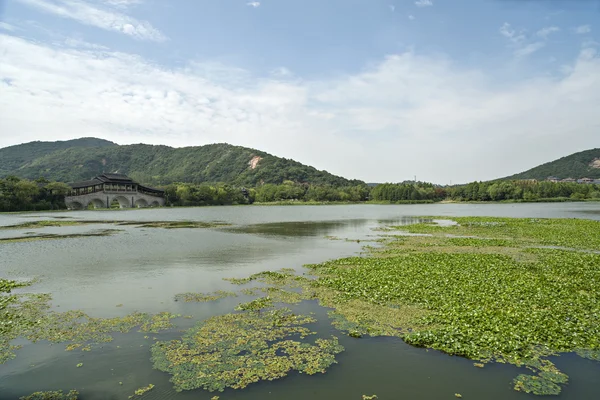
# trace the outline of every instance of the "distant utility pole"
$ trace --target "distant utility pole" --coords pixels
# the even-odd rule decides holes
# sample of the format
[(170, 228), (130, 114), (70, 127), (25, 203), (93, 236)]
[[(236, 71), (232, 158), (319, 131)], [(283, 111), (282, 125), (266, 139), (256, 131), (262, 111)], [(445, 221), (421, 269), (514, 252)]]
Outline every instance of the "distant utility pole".
[(414, 182), (416, 183), (417, 182), (416, 178), (416, 174), (414, 177)]

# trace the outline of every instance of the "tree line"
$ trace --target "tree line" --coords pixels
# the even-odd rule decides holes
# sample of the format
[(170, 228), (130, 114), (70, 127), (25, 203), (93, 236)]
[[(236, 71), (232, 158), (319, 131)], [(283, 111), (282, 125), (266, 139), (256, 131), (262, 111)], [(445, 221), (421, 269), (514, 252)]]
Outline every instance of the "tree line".
[[(245, 204), (283, 202), (376, 202), (393, 203), (438, 202), (443, 200), (464, 201), (535, 201), (600, 200), (600, 185), (556, 182), (521, 181), (476, 182), (448, 187), (443, 187), (425, 182), (411, 182), (379, 184), (373, 187), (363, 184), (342, 186), (324, 185), (315, 185), (285, 181), (281, 184), (265, 184), (248, 188), (224, 183), (214, 184), (173, 183), (164, 187), (167, 206), (193, 206)], [(65, 209), (64, 197), (70, 189), (68, 185), (60, 182), (51, 182), (43, 178), (32, 181), (11, 176), (0, 180), (0, 212), (17, 211), (33, 211)]]
[(50, 210), (65, 209), (64, 197), (70, 189), (69, 185), (59, 182), (51, 182), (43, 178), (32, 181), (12, 176), (0, 180), (0, 212), (21, 211), (31, 211)]

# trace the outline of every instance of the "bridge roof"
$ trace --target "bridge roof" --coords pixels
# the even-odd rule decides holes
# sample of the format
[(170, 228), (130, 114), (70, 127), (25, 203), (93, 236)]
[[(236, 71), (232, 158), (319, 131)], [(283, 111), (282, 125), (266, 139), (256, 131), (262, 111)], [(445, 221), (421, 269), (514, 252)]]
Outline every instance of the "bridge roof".
[(74, 189), (79, 188), (89, 187), (99, 185), (106, 183), (131, 184), (137, 184), (141, 188), (145, 189), (152, 192), (163, 193), (165, 192), (160, 189), (150, 187), (141, 185), (134, 181), (126, 175), (122, 174), (117, 174), (105, 173), (89, 180), (78, 182), (68, 184)]
[(95, 178), (90, 180), (77, 182), (72, 183), (68, 184), (73, 188), (77, 188), (88, 187), (98, 185), (100, 185), (104, 183), (103, 181), (97, 178)]
[(101, 180), (106, 183), (135, 183), (132, 179), (127, 176), (123, 174), (116, 174), (106, 173), (94, 178)]

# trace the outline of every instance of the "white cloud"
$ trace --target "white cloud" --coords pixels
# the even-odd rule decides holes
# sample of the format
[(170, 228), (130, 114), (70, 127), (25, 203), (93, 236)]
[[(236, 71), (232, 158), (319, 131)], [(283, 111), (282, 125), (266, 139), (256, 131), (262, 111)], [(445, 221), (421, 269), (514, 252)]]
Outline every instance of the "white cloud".
[(72, 19), (84, 24), (111, 31), (120, 32), (141, 40), (148, 40), (160, 42), (167, 40), (166, 36), (146, 21), (140, 21), (121, 13), (102, 9), (80, 0), (17, 0), (22, 3), (44, 12), (56, 15), (65, 18)]
[(409, 15), (408, 18), (410, 20), (414, 20), (417, 18), (413, 15)]
[(500, 34), (509, 39), (511, 42), (516, 43), (522, 42), (525, 38), (523, 31), (518, 32), (511, 27), (511, 24), (505, 22), (501, 27), (499, 30)]
[(10, 24), (3, 22), (0, 21), (0, 29), (2, 30), (9, 31), (13, 32), (14, 31), (18, 29), (14, 26)]
[(288, 77), (292, 76), (294, 74), (287, 68), (283, 67), (279, 67), (271, 71), (271, 75), (281, 78)]
[(321, 81), (260, 79), (243, 70), (216, 63), (196, 62), (182, 68), (164, 68), (135, 55), (97, 49), (56, 47), (0, 34), (0, 48), (4, 49), (0, 66), (0, 120), (2, 124), (0, 147), (32, 140), (58, 140), (84, 136), (98, 136), (121, 143), (158, 143), (177, 146), (224, 142), (253, 147), (329, 170), (334, 173), (371, 181), (401, 181), (416, 174), (421, 179), (442, 183), (494, 178), (510, 174), (585, 148), (597, 147), (600, 124), (597, 107), (600, 102), (600, 58), (590, 49), (584, 49), (563, 76), (540, 76), (510, 84), (500, 81), (487, 70), (466, 69), (441, 56), (425, 56), (410, 52), (389, 56), (362, 72)]
[[(505, 22), (499, 29), (500, 34), (508, 39), (510, 43), (509, 47), (514, 48), (514, 55), (517, 57), (525, 57), (539, 50), (545, 46), (545, 41), (538, 41), (532, 42), (527, 38), (525, 30), (516, 31), (510, 24)], [(549, 34), (554, 31), (553, 27), (545, 28), (537, 32), (536, 36), (546, 39)]]
[(536, 34), (538, 36), (545, 39), (551, 34), (555, 32), (559, 32), (560, 30), (561, 29), (555, 26), (551, 26), (549, 27), (545, 27), (539, 30)]
[(415, 5), (419, 7), (424, 7), (433, 6), (433, 4), (431, 0), (417, 0), (416, 2), (415, 0)]
[(252, 1), (254, 2), (248, 2), (247, 5), (252, 7), (254, 8), (258, 8), (261, 4), (261, 3), (257, 1)]
[(515, 54), (518, 58), (519, 57), (527, 56), (539, 50), (545, 46), (545, 43), (541, 42), (533, 42), (535, 43), (530, 43), (526, 45), (515, 50)]
[(138, 5), (143, 3), (143, 0), (103, 0), (104, 3), (111, 6), (119, 8), (127, 8)]
[(582, 25), (573, 29), (576, 34), (584, 34), (589, 33), (591, 32), (591, 28), (590, 25)]
[(395, 6), (393, 5), (389, 5), (389, 10), (390, 8), (391, 12), (395, 12)]

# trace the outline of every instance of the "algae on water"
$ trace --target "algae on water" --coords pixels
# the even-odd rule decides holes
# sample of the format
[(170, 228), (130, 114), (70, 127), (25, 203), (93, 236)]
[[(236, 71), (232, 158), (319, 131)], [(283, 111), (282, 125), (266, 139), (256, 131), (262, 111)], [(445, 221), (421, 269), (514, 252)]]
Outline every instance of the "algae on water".
[(211, 391), (222, 391), (226, 388), (241, 389), (253, 383), (263, 380), (272, 380), (284, 377), (293, 370), (308, 374), (324, 373), (329, 366), (335, 363), (335, 355), (344, 350), (335, 337), (328, 339), (317, 339), (312, 343), (293, 339), (303, 339), (315, 333), (304, 326), (315, 321), (313, 317), (293, 314), (289, 309), (277, 309), (263, 312), (250, 311), (222, 315), (209, 318), (188, 331), (182, 339), (168, 342), (157, 342), (152, 347), (152, 357), (155, 368), (172, 374), (171, 381), (178, 391), (202, 388)]

